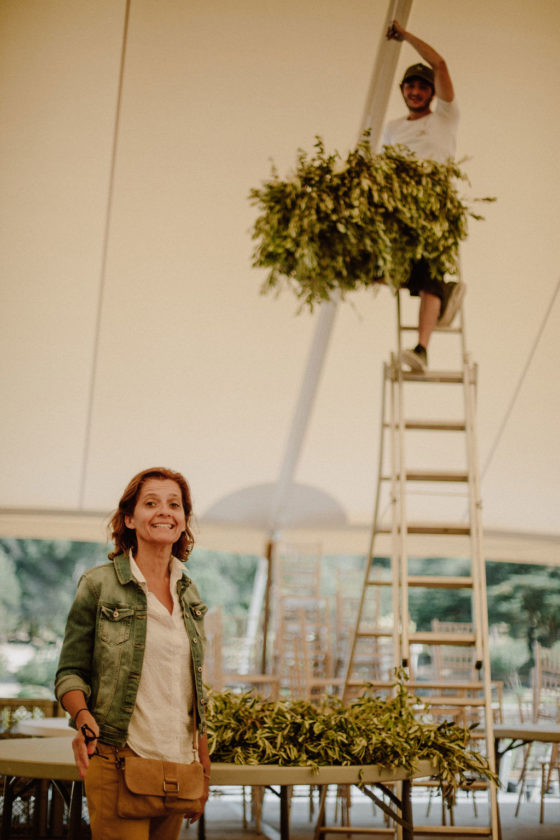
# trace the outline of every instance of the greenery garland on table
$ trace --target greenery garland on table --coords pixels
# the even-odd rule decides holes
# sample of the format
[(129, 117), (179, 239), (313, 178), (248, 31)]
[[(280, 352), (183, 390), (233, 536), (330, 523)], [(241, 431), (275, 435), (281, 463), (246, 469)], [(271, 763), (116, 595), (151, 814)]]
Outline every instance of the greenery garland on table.
[[(468, 181), (467, 177), (453, 160), (443, 164), (418, 158), (404, 146), (384, 147), (384, 153), (373, 154), (369, 141), (369, 132), (365, 132), (357, 146), (343, 162), (338, 153), (326, 154), (322, 138), (316, 136), (315, 153), (311, 158), (302, 149), (298, 150), (296, 170), (288, 180), (281, 180), (274, 165), (271, 179), (249, 192), (250, 201), (260, 210), (251, 237), (258, 242), (253, 252), (253, 266), (269, 269), (261, 291), (279, 290), (286, 283), (303, 303), (312, 309), (314, 304), (331, 299), (336, 290), (342, 294), (383, 280), (396, 290), (409, 278), (411, 261), (426, 257), (434, 276), (457, 273), (458, 243), (466, 238), (468, 217), (481, 219), (459, 195), (454, 180)], [(491, 201), (495, 199), (483, 198), (474, 201)]]
[(249, 693), (235, 694), (231, 692), (210, 693), (208, 715), (209, 750), (213, 761), (249, 765), (267, 764), (317, 767), (336, 765), (377, 765), (387, 768), (401, 767), (412, 770), (420, 760), (430, 760), (436, 763), (436, 775), (444, 798), (452, 804), (458, 786), (476, 778), (494, 778), (486, 760), (481, 754), (469, 748), (470, 730), (447, 722), (437, 725), (419, 718), (420, 699), (411, 694), (402, 676), (398, 678), (396, 696), (384, 699), (370, 692), (348, 705), (338, 698), (327, 695), (318, 706), (303, 700), (276, 701), (262, 698)]

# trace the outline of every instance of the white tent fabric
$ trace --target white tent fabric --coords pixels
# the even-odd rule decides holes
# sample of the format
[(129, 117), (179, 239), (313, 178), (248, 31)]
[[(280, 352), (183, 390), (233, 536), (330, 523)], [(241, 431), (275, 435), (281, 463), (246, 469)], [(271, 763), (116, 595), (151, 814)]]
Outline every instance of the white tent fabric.
[[(382, 363), (394, 347), (394, 302), (388, 292), (357, 294), (338, 307), (288, 500), (282, 519), (271, 525), (270, 511), (282, 474), (294, 414), (319, 313), (296, 315), (296, 300), (286, 292), (277, 299), (258, 295), (262, 275), (250, 267), (252, 209), (246, 194), (269, 175), (271, 158), (283, 174), (294, 164), (297, 147), (311, 149), (316, 134), (344, 154), (355, 142), (388, 6), (367, 0), (342, 4), (329, 0), (188, 0), (131, 0), (124, 55), (126, 3), (113, 0), (4, 0), (0, 5), (0, 152), (2, 401), (0, 535), (95, 537), (132, 473), (160, 463), (183, 471), (193, 487), (201, 545), (259, 552), (279, 521), (288, 537), (321, 540), (327, 550), (365, 552), (375, 486)], [(520, 0), (452, 4), (437, 0), (417, 0), (408, 25), (442, 52), (450, 66), (462, 115), (458, 156), (467, 155), (473, 195), (497, 195), (483, 223), (473, 223), (461, 257), (469, 289), (465, 305), (469, 350), (479, 365), (478, 424), (485, 526), (495, 556), (557, 561), (560, 542), (560, 448), (556, 426), (560, 414), (557, 228), (560, 169), (557, 156), (560, 5), (550, 0), (531, 6)], [(405, 44), (398, 58), (397, 79), (417, 55)], [(403, 113), (396, 80), (387, 117)], [(447, 350), (434, 339), (432, 365), (442, 364)]]

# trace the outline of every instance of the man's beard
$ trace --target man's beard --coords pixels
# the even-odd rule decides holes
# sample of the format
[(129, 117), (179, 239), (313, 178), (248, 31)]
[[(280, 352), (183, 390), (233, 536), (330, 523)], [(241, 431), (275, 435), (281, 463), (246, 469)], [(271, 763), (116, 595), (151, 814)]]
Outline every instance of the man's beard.
[(420, 113), (425, 111), (429, 109), (434, 96), (430, 97), (431, 98), (421, 105), (415, 105), (409, 102), (406, 103), (408, 110), (414, 113)]

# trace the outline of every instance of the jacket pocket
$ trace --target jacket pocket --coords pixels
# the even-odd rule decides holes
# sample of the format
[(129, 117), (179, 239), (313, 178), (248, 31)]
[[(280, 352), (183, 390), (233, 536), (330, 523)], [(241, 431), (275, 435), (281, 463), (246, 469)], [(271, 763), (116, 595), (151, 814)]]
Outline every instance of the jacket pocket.
[(100, 604), (98, 616), (98, 636), (102, 641), (111, 646), (116, 646), (121, 645), (129, 639), (134, 611), (132, 608), (118, 605)]

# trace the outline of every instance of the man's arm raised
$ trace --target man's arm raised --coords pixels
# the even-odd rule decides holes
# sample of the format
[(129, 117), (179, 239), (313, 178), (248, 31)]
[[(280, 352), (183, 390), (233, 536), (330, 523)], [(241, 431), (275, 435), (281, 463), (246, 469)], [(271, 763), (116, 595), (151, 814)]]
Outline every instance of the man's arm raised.
[(451, 102), (454, 98), (454, 91), (452, 81), (445, 60), (435, 49), (425, 42), (400, 26), (400, 24), (395, 19), (387, 31), (388, 40), (407, 41), (431, 67), (434, 71), (435, 95), (444, 102)]

